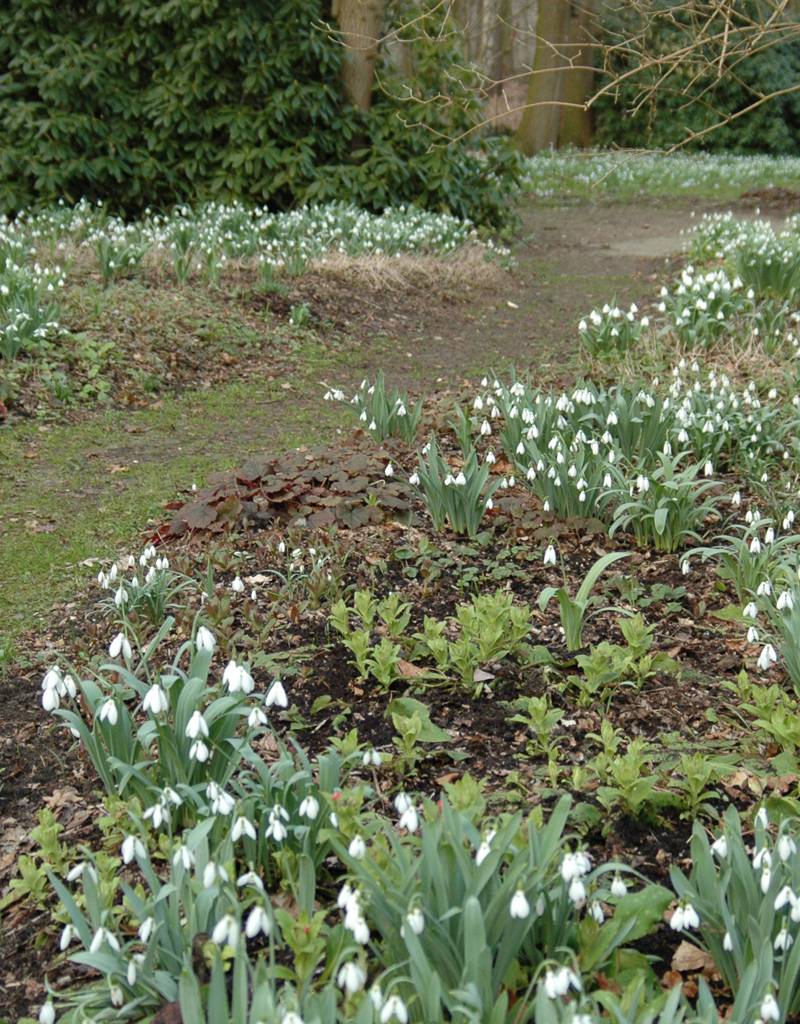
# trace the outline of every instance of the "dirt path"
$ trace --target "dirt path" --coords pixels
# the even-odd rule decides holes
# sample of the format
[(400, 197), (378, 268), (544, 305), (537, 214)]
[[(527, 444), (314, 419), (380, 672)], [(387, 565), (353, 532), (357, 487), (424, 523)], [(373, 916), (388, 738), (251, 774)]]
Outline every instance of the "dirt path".
[(93, 570), (91, 559), (106, 557), (133, 539), (176, 491), (257, 454), (322, 440), (351, 422), (345, 411), (320, 402), (320, 380), (351, 386), (382, 367), (392, 383), (423, 393), (511, 364), (558, 378), (573, 373), (577, 321), (594, 306), (615, 298), (620, 302), (641, 301), (655, 294), (655, 282), (664, 272), (664, 259), (679, 252), (690, 210), (710, 209), (712, 204), (683, 202), (665, 205), (536, 207), (525, 210), (512, 273), (494, 276), (491, 288), (478, 281), (457, 298), (441, 293), (436, 284), (403, 293), (341, 280), (301, 279), (292, 287), (291, 301), (308, 301), (322, 332), (338, 336), (338, 346), (312, 345), (298, 353), (293, 372), (271, 383), (265, 375), (167, 399), (160, 408), (90, 414), (75, 424), (45, 427), (25, 424), (0, 432), (0, 648), (23, 629), (45, 627), (53, 600), (69, 596)]

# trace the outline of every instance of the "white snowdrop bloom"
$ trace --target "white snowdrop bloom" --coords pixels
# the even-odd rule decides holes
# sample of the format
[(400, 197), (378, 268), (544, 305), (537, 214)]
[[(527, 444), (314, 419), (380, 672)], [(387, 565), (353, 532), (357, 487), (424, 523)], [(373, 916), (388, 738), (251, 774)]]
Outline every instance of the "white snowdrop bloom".
[(769, 992), (762, 1001), (760, 1009), (760, 1013), (761, 1021), (765, 1024), (769, 1021), (774, 1021), (776, 1022), (780, 1020), (780, 1009), (773, 995)]
[(346, 991), (349, 995), (353, 995), (362, 989), (366, 981), (366, 974), (362, 967), (353, 961), (349, 961), (341, 967), (337, 975), (337, 982), (340, 988)]
[(245, 589), (245, 585), (239, 575), (237, 574), (231, 584), (231, 588), (233, 592), (239, 594), (243, 593)]
[(751, 601), (743, 607), (743, 616), (747, 618), (756, 619), (758, 615), (758, 610), (755, 602)]
[(151, 713), (156, 716), (167, 711), (169, 706), (168, 698), (165, 692), (159, 684), (153, 684), (148, 690), (144, 698), (142, 705), (143, 710)]
[(235, 806), (235, 799), (218, 785), (215, 781), (210, 781), (206, 788), (206, 796), (210, 803), (211, 811), (212, 814), (226, 816), (232, 813)]
[(544, 554), (543, 561), (543, 565), (557, 565), (557, 558), (555, 549), (553, 545), (549, 544), (546, 549)]
[(229, 946), (235, 948), (238, 943), (240, 931), (238, 922), (234, 916), (230, 914), (225, 914), (215, 925), (211, 936), (214, 943), (221, 947)]
[(615, 874), (610, 887), (611, 894), (616, 898), (623, 898), (627, 893), (627, 888), (625, 883), (619, 874)]
[(510, 904), (509, 911), (512, 918), (521, 920), (527, 918), (530, 913), (530, 905), (522, 889), (517, 889), (512, 898)]
[(412, 833), (417, 831), (419, 827), (419, 817), (416, 808), (412, 805), (406, 809), (401, 816), (398, 823), (398, 827)]
[(569, 884), (568, 895), (572, 903), (578, 906), (582, 905), (585, 901), (586, 897), (586, 890), (583, 882), (580, 877), (574, 877)]
[(258, 727), (262, 727), (267, 724), (267, 717), (261, 709), (257, 707), (253, 707), (250, 711), (247, 719), (249, 728), (254, 729)]
[(39, 1024), (55, 1024), (56, 1018), (55, 1008), (52, 1001), (48, 1000), (39, 1008), (38, 1019)]
[(126, 836), (121, 845), (121, 853), (122, 859), (125, 864), (129, 864), (135, 859), (146, 859), (146, 849), (143, 843), (139, 837), (132, 835)]
[(195, 710), (187, 723), (185, 730), (186, 737), (192, 739), (196, 739), (201, 736), (205, 737), (209, 737), (209, 728), (203, 715), (199, 710)]
[(116, 703), (113, 699), (109, 698), (101, 705), (98, 715), (99, 720), (107, 723), (113, 727), (117, 724), (118, 718), (118, 709)]
[(390, 461), (386, 466), (384, 470), (384, 477), (391, 478), (394, 474), (394, 467)]
[(764, 866), (770, 866), (772, 862), (771, 854), (767, 847), (762, 847), (754, 853), (752, 861), (754, 870), (760, 870)]
[(380, 1012), (380, 1024), (390, 1024), (390, 1022), (395, 1021), (399, 1024), (407, 1024), (408, 1020), (408, 1012), (405, 1004), (401, 998), (397, 994), (392, 994), (386, 1000)]
[(113, 659), (117, 659), (121, 652), (126, 661), (130, 661), (132, 656), (132, 650), (129, 642), (124, 633), (120, 632), (114, 638), (109, 646), (109, 656)]
[(351, 841), (348, 847), (348, 854), (355, 859), (363, 859), (366, 854), (367, 847), (363, 838), (360, 834), (357, 834)]
[(760, 553), (761, 549), (761, 544), (757, 536), (754, 536), (751, 540), (749, 546), (749, 550), (751, 554), (756, 554)]
[(481, 436), (487, 436), (491, 435), (492, 431), (491, 425), (487, 419), (484, 419), (481, 424), (479, 432)]
[(774, 900), (774, 908), (777, 912), (787, 905), (794, 905), (797, 901), (797, 897), (790, 886), (784, 885), (779, 891)]
[(288, 697), (280, 679), (274, 679), (265, 698), (265, 705), (268, 707), (277, 706), (281, 708), (288, 708)]
[(406, 916), (406, 921), (411, 929), (416, 935), (420, 935), (424, 929), (425, 925), (425, 917), (423, 912), (420, 907), (415, 907), (410, 910)]
[(733, 952), (733, 942), (732, 937), (729, 931), (726, 931), (723, 940), (723, 949), (727, 952)]
[(485, 457), (485, 462), (490, 465), (496, 464), (496, 457), (493, 451), (489, 450)]
[(777, 655), (773, 646), (769, 643), (764, 645), (757, 661), (758, 668), (762, 671), (768, 671), (771, 666), (777, 661)]
[(209, 653), (213, 652), (216, 645), (215, 639), (212, 633), (205, 626), (199, 626), (195, 639), (195, 644), (198, 651)]
[(766, 895), (769, 889), (771, 882), (771, 870), (769, 866), (765, 865), (761, 873), (760, 886), (762, 893)]
[(310, 820), (315, 820), (319, 813), (320, 806), (318, 800), (312, 795), (307, 795), (300, 804), (299, 809), (300, 816), (308, 818)]
[(257, 834), (254, 824), (245, 816), (240, 815), (236, 818), (231, 831), (231, 837), (233, 842), (237, 842), (243, 835), (246, 836), (252, 840), (256, 840)]
[(748, 643), (754, 644), (759, 642), (759, 633), (757, 628), (753, 624), (748, 628), (746, 636)]
[(670, 923), (671, 929), (675, 931), (686, 930), (699, 927), (700, 922), (697, 914), (691, 903), (680, 904), (673, 913)]
[(776, 845), (776, 850), (781, 861), (786, 862), (797, 853), (797, 846), (795, 842), (790, 836), (784, 834), (780, 836)]
[(401, 815), (414, 805), (410, 797), (404, 792), (399, 792), (394, 800), (394, 805), (398, 814)]
[(599, 924), (602, 924), (605, 919), (605, 915), (601, 904), (597, 901), (593, 901), (589, 908), (589, 913), (594, 920)]
[(409, 477), (409, 485), (417, 487), (420, 483), (420, 478), (418, 472), (413, 472)]
[(768, 579), (762, 581), (758, 586), (756, 590), (757, 596), (769, 596), (772, 590), (770, 581)]
[(720, 859), (725, 859), (728, 854), (728, 845), (726, 836), (723, 834), (716, 839), (711, 845), (712, 852)]
[(249, 914), (245, 926), (245, 933), (248, 938), (253, 939), (260, 933), (267, 937), (270, 933), (271, 927), (271, 920), (264, 907), (259, 904), (255, 904)]

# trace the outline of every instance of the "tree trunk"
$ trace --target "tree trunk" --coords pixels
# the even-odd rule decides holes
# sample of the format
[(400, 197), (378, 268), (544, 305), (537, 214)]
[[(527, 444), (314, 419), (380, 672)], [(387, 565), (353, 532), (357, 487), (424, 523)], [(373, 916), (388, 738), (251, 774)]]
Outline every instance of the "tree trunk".
[(385, 5), (385, 0), (334, 0), (333, 15), (337, 19), (345, 52), (342, 68), (342, 79), (346, 95), (354, 105), (363, 111), (369, 111), (371, 104), (374, 79), (374, 70), (382, 28)]
[(529, 81), (526, 105), (516, 136), (517, 147), (527, 156), (556, 145), (558, 141), (560, 114), (558, 103), (562, 100), (564, 83), (564, 67), (568, 63), (558, 46), (569, 39), (569, 25), (571, 13), (571, 0), (540, 0), (536, 25), (536, 46), (533, 68)]
[[(591, 31), (595, 13), (595, 0), (578, 0), (570, 20), (569, 37), (572, 42), (587, 44), (570, 51), (575, 67), (564, 71), (563, 99), (566, 104), (585, 104), (591, 94), (594, 74), (592, 67), (594, 50), (591, 40)], [(561, 110), (560, 128), (558, 139), (559, 146), (590, 147), (592, 140), (592, 116), (588, 109), (575, 106), (564, 106)]]

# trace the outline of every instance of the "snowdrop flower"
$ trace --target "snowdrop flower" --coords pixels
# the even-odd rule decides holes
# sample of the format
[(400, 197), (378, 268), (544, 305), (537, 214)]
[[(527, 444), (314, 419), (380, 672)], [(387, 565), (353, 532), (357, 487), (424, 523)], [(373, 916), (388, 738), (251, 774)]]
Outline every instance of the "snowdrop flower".
[(726, 931), (723, 940), (723, 949), (727, 952), (733, 952), (733, 944), (732, 937), (729, 931)]
[(605, 919), (605, 915), (601, 904), (597, 901), (593, 901), (589, 908), (589, 912), (592, 917), (598, 924), (602, 924)]
[(761, 545), (759, 540), (757, 536), (754, 536), (751, 540), (749, 547), (750, 554), (756, 554), (760, 553), (761, 549)]
[(109, 646), (109, 656), (113, 659), (118, 658), (121, 652), (126, 661), (130, 661), (132, 656), (132, 651), (130, 643), (122, 632), (119, 632), (114, 638)]
[(759, 635), (758, 631), (756, 627), (751, 625), (748, 629), (746, 636), (748, 643), (753, 644), (759, 642)]
[(763, 894), (766, 894), (769, 889), (771, 881), (771, 871), (769, 865), (765, 864), (761, 874), (760, 883), (760, 887)]
[(199, 626), (195, 639), (195, 643), (197, 650), (207, 653), (212, 653), (216, 645), (215, 639), (212, 633), (205, 626)]
[(769, 828), (769, 823), (768, 814), (766, 808), (762, 806), (757, 812), (755, 816), (755, 824), (759, 825), (763, 828)]
[(562, 878), (565, 882), (569, 882), (586, 874), (591, 870), (591, 863), (588, 855), (580, 851), (574, 853), (569, 852), (564, 855), (561, 866), (561, 872)]
[(545, 975), (544, 988), (546, 996), (551, 999), (557, 999), (566, 995), (571, 985), (578, 992), (581, 988), (580, 980), (573, 971), (565, 967), (561, 967), (556, 971), (548, 970)]
[(720, 835), (711, 845), (711, 851), (720, 859), (725, 859), (728, 854), (728, 847), (726, 835)]
[(276, 805), (269, 814), (268, 825), (265, 835), (272, 838), (277, 842), (281, 842), (288, 836), (288, 830), (284, 822), (289, 820), (289, 816), (285, 809), (280, 805)]
[(167, 711), (169, 707), (167, 695), (159, 684), (153, 684), (149, 689), (143, 701), (142, 707), (144, 711), (149, 712), (156, 716)]
[(420, 935), (424, 929), (425, 925), (425, 919), (423, 911), (419, 907), (415, 907), (410, 910), (406, 916), (406, 921), (414, 934)]
[(546, 549), (544, 554), (543, 561), (543, 565), (556, 565), (557, 561), (556, 551), (553, 545), (549, 544)]
[(237, 946), (240, 932), (238, 923), (232, 914), (225, 914), (217, 923), (212, 932), (212, 941), (217, 945), (221, 947), (229, 946), (234, 948)]
[(381, 1010), (380, 1015), (380, 1024), (388, 1024), (392, 1021), (396, 1021), (400, 1024), (407, 1024), (408, 1020), (408, 1013), (406, 1007), (400, 996), (393, 994), (388, 997)]
[(243, 593), (245, 589), (245, 585), (238, 573), (231, 584), (231, 588), (233, 592), (239, 594)]
[(373, 749), (365, 751), (362, 757), (362, 763), (364, 767), (374, 766), (375, 767), (379, 767), (382, 762), (381, 753)]
[(277, 706), (281, 708), (288, 708), (288, 700), (286, 692), (280, 680), (276, 678), (272, 683), (265, 698), (265, 705), (268, 707)]
[(77, 934), (73, 925), (67, 924), (62, 931), (59, 943), (59, 947), (61, 951), (65, 951), (70, 945)]
[(271, 921), (264, 907), (259, 904), (255, 904), (249, 914), (245, 926), (245, 934), (248, 938), (253, 939), (260, 933), (265, 936), (269, 935), (271, 928)]
[(39, 1024), (55, 1024), (56, 1018), (55, 1009), (53, 1003), (49, 1000), (40, 1007), (38, 1018)]
[(683, 558), (680, 563), (680, 568), (682, 575), (688, 575), (691, 569), (690, 562), (689, 558)]
[(144, 943), (148, 942), (155, 926), (155, 921), (153, 917), (147, 917), (140, 924), (137, 933), (139, 939)]
[(419, 827), (419, 818), (417, 810), (412, 804), (403, 812), (398, 823), (398, 827), (412, 833), (417, 831)]
[(363, 837), (358, 833), (351, 841), (348, 847), (348, 852), (351, 857), (358, 860), (363, 859), (366, 854), (366, 845)]
[(574, 877), (568, 886), (568, 895), (573, 904), (579, 906), (585, 902), (586, 896), (586, 889), (580, 877)]
[(409, 481), (408, 481), (411, 486), (419, 486), (420, 482), (420, 478), (418, 472), (413, 472), (409, 477)]
[(203, 888), (210, 889), (217, 882), (227, 882), (228, 878), (227, 873), (224, 868), (213, 861), (208, 861), (204, 868), (202, 878)]
[(619, 874), (615, 874), (611, 884), (610, 890), (612, 895), (617, 898), (623, 898), (627, 893), (627, 888), (625, 883)]
[(196, 739), (201, 736), (205, 737), (209, 737), (209, 729), (207, 724), (203, 715), (199, 710), (195, 710), (190, 718), (185, 730), (186, 737), (192, 739)]
[(101, 706), (98, 716), (99, 720), (107, 723), (113, 727), (117, 724), (118, 718), (118, 711), (117, 706), (114, 700), (109, 697)]
[(741, 494), (739, 491), (735, 491), (731, 498), (731, 504), (735, 507), (739, 507), (741, 504)]
[(773, 995), (769, 992), (764, 998), (761, 1004), (760, 1011), (760, 1015), (762, 1022), (775, 1021), (780, 1021), (780, 1012), (779, 1007)]
[(304, 1024), (303, 1019), (298, 1014), (293, 1011), (290, 1011), (282, 1017), (280, 1024)]
[(763, 580), (758, 586), (756, 592), (757, 596), (769, 596), (771, 593), (771, 585), (769, 580)]
[(511, 900), (509, 909), (510, 915), (513, 919), (518, 919), (522, 920), (528, 917), (530, 913), (530, 905), (522, 889), (517, 889)]
[(461, 487), (466, 486), (467, 481), (465, 475), (463, 471), (459, 471), (459, 472), (455, 478), (454, 481), (455, 486)]
[(491, 852), (491, 843), (496, 834), (496, 830), (490, 830), (481, 842), (476, 853), (475, 858), (476, 866), (480, 866), (484, 862)]
[(753, 869), (757, 871), (763, 866), (770, 867), (772, 860), (769, 850), (765, 847), (763, 847), (753, 854)]
[(132, 835), (126, 836), (121, 845), (121, 853), (124, 864), (129, 864), (135, 859), (146, 859), (146, 848), (139, 837)]
[(101, 926), (96, 931), (92, 939), (90, 946), (90, 952), (95, 953), (99, 951), (105, 942), (114, 952), (120, 953), (120, 945), (115, 935), (106, 928)]
[(210, 802), (211, 810), (212, 814), (226, 816), (232, 813), (235, 806), (235, 800), (216, 783), (212, 780), (206, 788), (206, 795)]
[(769, 643), (764, 645), (758, 659), (757, 664), (758, 668), (762, 671), (768, 671), (772, 664), (774, 664), (777, 660), (777, 655), (773, 646)]
[(680, 904), (673, 913), (670, 922), (670, 928), (675, 931), (686, 930), (699, 927), (700, 922), (697, 913), (691, 903)]
[(257, 834), (254, 824), (245, 816), (238, 816), (235, 821), (231, 831), (232, 842), (236, 842), (244, 835), (253, 840), (256, 840)]
[(790, 610), (794, 607), (793, 598), (791, 592), (787, 590), (785, 590), (778, 596), (776, 604), (778, 610)]
[(348, 995), (353, 995), (361, 990), (366, 981), (366, 974), (362, 967), (353, 961), (350, 961), (342, 966), (339, 971), (337, 977), (337, 982), (340, 988), (346, 991)]
[(491, 425), (487, 419), (484, 419), (481, 424), (479, 432), (481, 436), (487, 436), (491, 435), (492, 431)]
[(300, 804), (299, 809), (299, 813), (302, 817), (306, 817), (310, 820), (315, 820), (318, 816), (320, 807), (317, 799), (312, 795), (307, 795)]
[(785, 924), (780, 930), (776, 936), (773, 945), (775, 950), (787, 951), (793, 943), (793, 939)]
[(248, 726), (252, 729), (263, 726), (267, 724), (267, 717), (261, 709), (257, 707), (253, 707), (249, 713), (248, 718)]
[(781, 861), (785, 862), (797, 853), (797, 846), (794, 840), (789, 836), (784, 834), (780, 836), (776, 845), (776, 850)]
[(386, 466), (384, 470), (384, 476), (387, 478), (394, 476), (394, 470), (393, 466), (390, 461)]
[(743, 616), (755, 620), (758, 614), (758, 610), (755, 602), (751, 601), (743, 608)]

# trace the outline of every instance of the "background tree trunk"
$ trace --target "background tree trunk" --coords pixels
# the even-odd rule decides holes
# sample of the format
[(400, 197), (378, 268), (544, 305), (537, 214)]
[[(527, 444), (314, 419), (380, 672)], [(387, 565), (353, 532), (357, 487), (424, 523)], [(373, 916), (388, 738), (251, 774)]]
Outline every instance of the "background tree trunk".
[(568, 41), (571, 16), (571, 0), (540, 0), (536, 25), (535, 55), (532, 74), (530, 75), (525, 109), (516, 136), (517, 147), (527, 156), (556, 145), (558, 141), (561, 109), (557, 104), (562, 100), (565, 76), (563, 68), (568, 62), (558, 48), (558, 44)]
[(332, 12), (338, 23), (345, 52), (342, 68), (342, 79), (346, 95), (355, 106), (367, 112), (371, 106), (375, 64), (378, 53), (378, 43), (381, 36), (386, 0), (334, 0)]
[[(568, 29), (570, 41), (587, 44), (569, 52), (576, 68), (564, 71), (563, 96), (565, 103), (584, 104), (591, 95), (594, 73), (591, 68), (594, 52), (591, 42), (591, 31), (595, 16), (595, 0), (576, 0)], [(558, 145), (585, 148), (592, 144), (592, 116), (589, 109), (565, 106), (561, 110)]]

